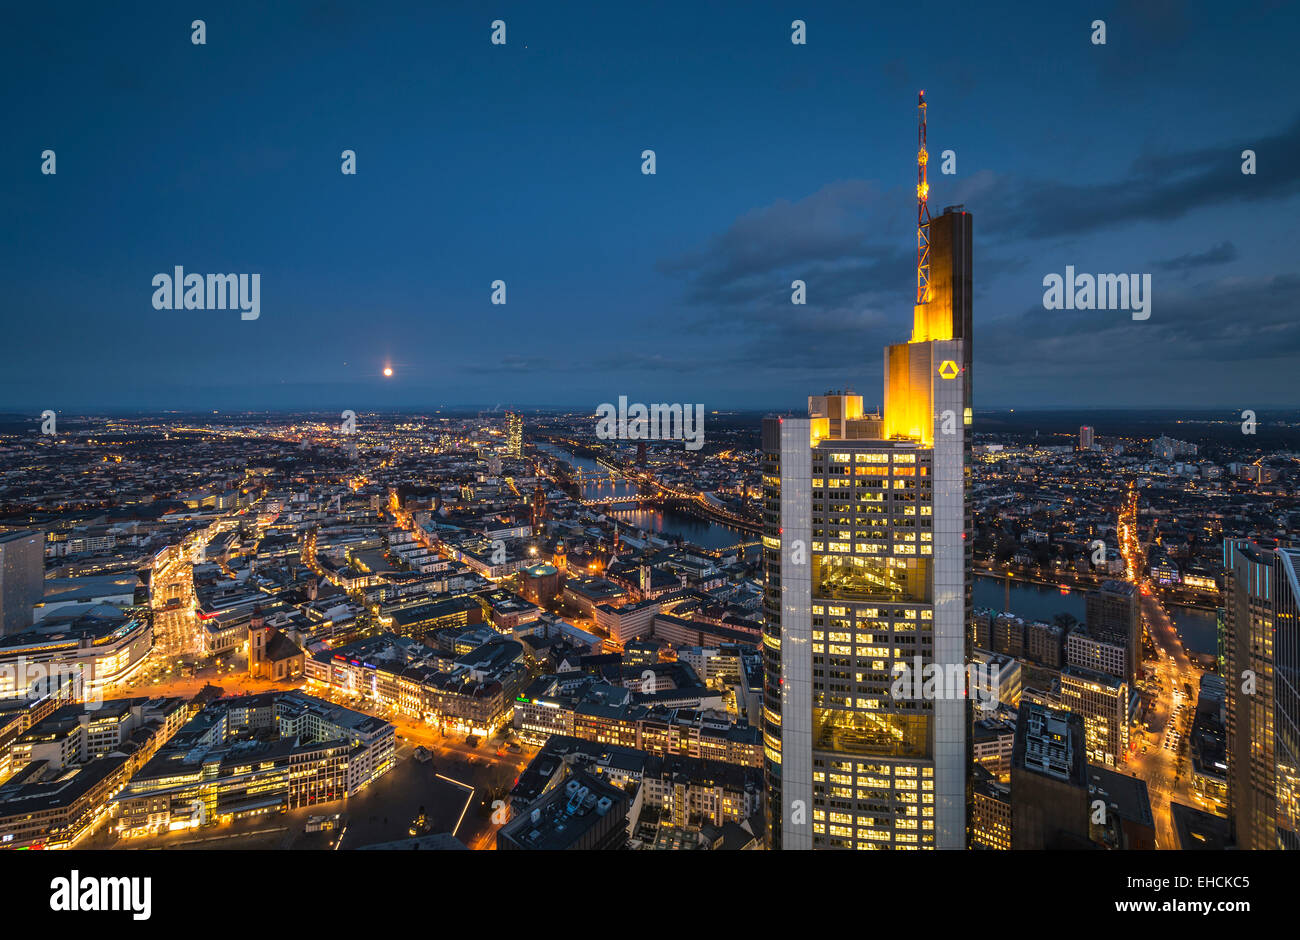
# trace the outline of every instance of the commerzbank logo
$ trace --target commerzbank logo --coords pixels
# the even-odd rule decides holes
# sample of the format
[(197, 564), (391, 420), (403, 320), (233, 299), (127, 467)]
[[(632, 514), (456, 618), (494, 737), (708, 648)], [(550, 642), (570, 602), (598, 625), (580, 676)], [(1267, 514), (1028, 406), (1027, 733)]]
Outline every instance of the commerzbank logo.
[(944, 379), (949, 380), (953, 379), (958, 375), (960, 370), (954, 361), (950, 360), (945, 360), (941, 365), (939, 369), (939, 373)]

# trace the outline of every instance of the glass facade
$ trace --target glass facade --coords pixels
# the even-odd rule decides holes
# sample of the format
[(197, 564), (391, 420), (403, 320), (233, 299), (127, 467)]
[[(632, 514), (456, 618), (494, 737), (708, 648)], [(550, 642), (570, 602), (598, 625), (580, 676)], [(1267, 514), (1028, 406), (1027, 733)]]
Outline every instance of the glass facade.
[(1227, 594), (1225, 610), (1224, 655), (1227, 667), (1228, 775), (1229, 816), (1237, 845), (1246, 849), (1300, 849), (1300, 736), (1297, 732), (1300, 716), (1300, 640), (1297, 609), (1300, 604), (1300, 551), (1290, 549), (1269, 550), (1247, 540), (1230, 540), (1223, 544)]

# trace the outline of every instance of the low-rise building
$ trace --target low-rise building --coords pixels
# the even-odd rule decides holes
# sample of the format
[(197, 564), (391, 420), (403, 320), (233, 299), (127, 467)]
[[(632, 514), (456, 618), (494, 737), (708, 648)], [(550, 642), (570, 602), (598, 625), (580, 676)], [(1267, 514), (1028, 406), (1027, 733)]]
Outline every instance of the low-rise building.
[(194, 827), (256, 815), (336, 801), (354, 795), (392, 768), (395, 762), (395, 729), (388, 722), (293, 690), (214, 700), (178, 731), (161, 751), (137, 772), (119, 798), (119, 830), (126, 836)]
[(626, 844), (630, 834), (629, 812), (634, 809), (634, 799), (625, 791), (584, 770), (572, 770), (562, 785), (548, 792), (524, 813), (510, 820), (496, 833), (497, 850), (614, 850)]

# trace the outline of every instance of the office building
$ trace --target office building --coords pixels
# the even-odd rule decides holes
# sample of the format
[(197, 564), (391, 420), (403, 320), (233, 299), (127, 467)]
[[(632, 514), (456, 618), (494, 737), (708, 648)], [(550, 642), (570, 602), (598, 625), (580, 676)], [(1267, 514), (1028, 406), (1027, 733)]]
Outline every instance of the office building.
[(507, 416), (507, 445), (506, 452), (508, 457), (521, 457), (523, 453), (522, 440), (522, 428), (523, 424), (521, 415), (511, 412)]
[(1002, 654), (1018, 658), (1026, 658), (1026, 623), (1020, 618), (1008, 613), (1003, 613), (994, 618), (991, 628), (992, 650)]
[(0, 636), (9, 636), (24, 632), (33, 625), (33, 607), (42, 602), (44, 594), (44, 538), (41, 532), (29, 530), (18, 530), (0, 533)]
[(1018, 709), (1000, 708), (991, 715), (987, 715), (983, 712), (977, 712), (972, 731), (972, 754), (974, 767), (984, 769), (997, 780), (1009, 781), (1015, 734), (1015, 719)]
[(1221, 851), (1233, 847), (1230, 821), (1221, 816), (1175, 802), (1171, 803), (1171, 821), (1175, 831), (1176, 847), (1181, 850)]
[(849, 390), (828, 390), (825, 395), (808, 397), (808, 416), (815, 418), (827, 418), (829, 436), (835, 438), (879, 438), (882, 419), (878, 414), (864, 415), (862, 397)]
[(97, 606), (84, 613), (76, 607), (45, 617), (29, 630), (0, 639), (0, 698), (25, 695), (35, 680), (54, 677), (68, 677), (74, 681), (77, 699), (100, 695), (113, 684), (128, 681), (144, 664), (153, 646), (153, 630), (149, 619), (133, 619), (110, 607)]
[(884, 407), (878, 421), (863, 421), (860, 397), (843, 393), (813, 400), (811, 417), (769, 417), (763, 422), (765, 672), (764, 736), (769, 845), (781, 848), (965, 848), (970, 711), (964, 687), (939, 696), (897, 696), (892, 686), (899, 671), (920, 667), (964, 670), (970, 614), (970, 524), (967, 485), (971, 336), (971, 216), (958, 208), (930, 221), (923, 188), (919, 188), (918, 282), (911, 340), (885, 349)]
[(6, 781), (16, 769), (12, 745), (26, 731), (53, 713), (57, 709), (76, 700), (79, 685), (71, 676), (59, 676), (31, 682), (26, 693), (20, 696), (0, 696), (0, 783)]
[(196, 827), (331, 802), (353, 796), (391, 769), (396, 763), (394, 726), (386, 721), (294, 691), (217, 699), (192, 718), (134, 775), (119, 797), (118, 831), (129, 836)]
[(190, 716), (189, 707), (183, 698), (177, 697), (151, 699), (140, 697), (64, 705), (33, 725), (10, 745), (8, 758), (11, 772), (17, 773), (30, 764), (42, 761), (51, 772), (83, 765), (93, 760), (115, 754), (128, 755), (128, 772), (133, 772), (145, 763), (150, 756), (177, 731)]
[(1084, 451), (1088, 451), (1093, 449), (1094, 441), (1094, 429), (1090, 426), (1081, 426), (1079, 430), (1079, 450)]
[(1152, 851), (1156, 849), (1155, 826), (1147, 784), (1139, 778), (1090, 764), (1087, 769), (1089, 779), (1090, 819), (1090, 838), (1097, 846), (1115, 850)]
[(1245, 539), (1224, 542), (1224, 565), (1226, 585), (1225, 640), (1227, 711), (1228, 814), (1237, 846), (1244, 849), (1300, 848), (1297, 827), (1300, 821), (1300, 695), (1296, 684), (1300, 669), (1300, 638), (1297, 621), (1300, 604), (1300, 550), (1289, 548), (1268, 549)]
[(1060, 675), (1060, 705), (1083, 718), (1085, 724), (1086, 757), (1089, 762), (1107, 767), (1117, 767), (1126, 760), (1128, 747), (1128, 721), (1130, 702), (1130, 691), (1127, 683), (1116, 677), (1068, 666)]
[(1016, 850), (1068, 849), (1087, 847), (1090, 838), (1089, 785), (1084, 749), (1084, 724), (1079, 715), (1026, 701), (1021, 707), (1017, 722), (1011, 774), (1011, 847)]
[[(629, 829), (639, 815), (640, 791), (634, 787), (636, 797), (584, 770), (579, 769), (571, 772), (563, 784), (554, 788), (528, 807), (522, 814), (510, 820), (496, 833), (497, 850), (615, 850), (625, 845), (629, 837)], [(629, 823), (629, 810), (634, 818)]]
[(1228, 780), (1226, 718), (1226, 684), (1221, 676), (1206, 672), (1201, 678), (1194, 720), (1190, 737), (1190, 750), (1192, 762), (1192, 792), (1200, 803), (1226, 815)]
[(1062, 664), (1065, 632), (1060, 625), (1041, 622), (1032, 622), (1026, 628), (1025, 633), (1028, 658), (1041, 665), (1053, 668), (1060, 668)]
[(1132, 685), (1136, 677), (1140, 654), (1141, 633), (1136, 586), (1132, 583), (1115, 580), (1104, 581), (1099, 590), (1087, 593), (1085, 601), (1085, 623), (1088, 635), (1096, 639), (1124, 647), (1126, 652), (1123, 680)]
[(1011, 849), (1012, 802), (1010, 784), (1001, 782), (985, 768), (977, 765), (973, 769), (972, 797), (970, 811), (970, 849), (1005, 850)]
[(1081, 629), (1073, 631), (1068, 635), (1066, 643), (1066, 665), (1101, 673), (1123, 679), (1128, 669), (1128, 649), (1126, 645), (1121, 645), (1092, 637), (1085, 631)]
[(124, 784), (128, 773), (128, 758), (121, 755), (112, 755), (92, 760), (70, 772), (61, 768), (53, 768), (42, 761), (32, 762), (0, 786), (0, 846), (11, 849), (74, 848), (82, 840), (93, 833), (104, 818), (105, 811)]
[(981, 717), (990, 717), (1000, 704), (1014, 708), (1018, 706), (1022, 690), (1022, 664), (1013, 657), (978, 649), (971, 649), (969, 656), (970, 663), (978, 667), (968, 675), (968, 694), (976, 701)]

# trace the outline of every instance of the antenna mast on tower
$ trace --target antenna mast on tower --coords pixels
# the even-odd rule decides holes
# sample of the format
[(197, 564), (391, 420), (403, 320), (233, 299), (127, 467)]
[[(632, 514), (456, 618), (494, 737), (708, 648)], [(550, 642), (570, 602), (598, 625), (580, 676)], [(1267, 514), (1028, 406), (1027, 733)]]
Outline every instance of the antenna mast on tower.
[(925, 92), (921, 89), (918, 100), (918, 152), (917, 157), (918, 173), (917, 196), (918, 219), (917, 224), (917, 289), (916, 304), (925, 303), (927, 299), (929, 276), (929, 227), (927, 166), (928, 160)]

